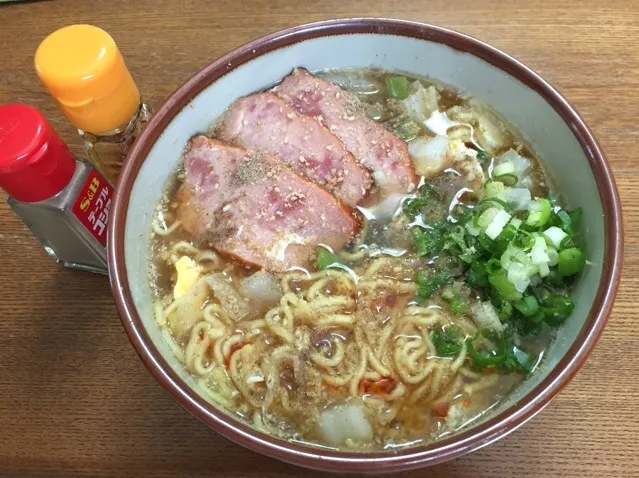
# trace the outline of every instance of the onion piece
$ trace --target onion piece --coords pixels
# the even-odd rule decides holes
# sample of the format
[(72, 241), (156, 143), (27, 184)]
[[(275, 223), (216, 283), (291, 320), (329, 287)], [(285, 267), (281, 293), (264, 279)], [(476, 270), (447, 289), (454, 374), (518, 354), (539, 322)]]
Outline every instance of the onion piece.
[(475, 99), (470, 99), (467, 106), (455, 106), (447, 110), (447, 114), (452, 120), (463, 123), (471, 124), (474, 128), (474, 134), (475, 138), (481, 147), (492, 154), (501, 149), (506, 145), (506, 137), (502, 123), (493, 111), (492, 111), (479, 101)]
[(449, 139), (445, 136), (437, 136), (434, 138), (425, 137), (421, 136), (408, 143), (408, 151), (414, 162), (416, 171), (419, 175), (426, 176), (433, 176), (438, 174), (444, 169), (446, 164), (449, 145)]
[(533, 264), (538, 265), (543, 264), (547, 264), (549, 263), (549, 259), (548, 255), (544, 249), (537, 248), (533, 248), (531, 251), (531, 260)]
[(546, 250), (547, 256), (548, 254), (549, 260), (548, 265), (550, 266), (554, 266), (558, 264), (559, 255), (556, 249), (555, 249), (551, 247), (547, 247)]
[(419, 123), (422, 124), (430, 117), (432, 112), (438, 110), (438, 106), (439, 96), (436, 89), (432, 86), (426, 88), (418, 81), (416, 81), (411, 84), (411, 93), (407, 98), (402, 101), (403, 106), (412, 118)]
[(204, 278), (222, 307), (233, 320), (237, 321), (249, 314), (251, 310), (249, 301), (236, 290), (229, 277), (222, 273), (216, 273)]
[(484, 229), (489, 226), (500, 211), (500, 209), (495, 207), (489, 208), (481, 214), (477, 221), (479, 227)]
[(345, 444), (346, 440), (351, 440), (358, 443), (371, 443), (373, 436), (373, 432), (372, 427), (365, 414), (364, 405), (359, 403), (352, 403), (325, 410), (322, 412), (317, 422), (318, 432), (328, 444), (335, 446), (341, 446)]
[(532, 197), (529, 189), (525, 188), (507, 188), (497, 196), (507, 203), (511, 207), (516, 211), (520, 211), (527, 210), (531, 201), (532, 201)]
[(515, 217), (511, 219), (510, 223), (514, 228), (519, 229), (523, 221), (520, 219)]
[(527, 264), (531, 264), (530, 258), (528, 256), (524, 251), (516, 247), (509, 245), (502, 255), (500, 260), (503, 268), (508, 269), (511, 264), (516, 263)]
[(274, 304), (279, 302), (282, 296), (282, 292), (279, 280), (272, 274), (264, 270), (261, 270), (243, 279), (240, 283), (240, 292), (248, 298), (270, 304)]
[(548, 263), (541, 263), (543, 264), (539, 264), (539, 276), (542, 278), (547, 277), (550, 273), (550, 271)]
[(480, 229), (473, 224), (473, 221), (468, 221), (465, 227), (469, 234), (475, 237), (479, 236), (480, 232), (481, 234), (481, 229)]
[(490, 329), (498, 332), (502, 331), (504, 327), (499, 318), (492, 304), (488, 302), (478, 302), (472, 306), (473, 317), (476, 323), (481, 327)]
[(515, 165), (512, 161), (506, 161), (501, 163), (494, 167), (493, 172), (493, 176), (501, 176), (507, 174), (516, 174), (516, 170)]
[(556, 226), (552, 226), (545, 230), (544, 234), (552, 243), (555, 249), (559, 249), (562, 241), (569, 235), (560, 228)]
[(512, 283), (516, 287), (517, 291), (523, 293), (527, 288), (530, 284), (530, 276), (534, 275), (538, 271), (538, 267), (531, 268), (519, 263), (512, 263), (507, 270), (507, 277), (508, 281)]
[(492, 239), (496, 239), (503, 230), (506, 225), (511, 219), (511, 215), (503, 210), (499, 210), (490, 223), (486, 228), (486, 235)]
[(545, 240), (542, 237), (538, 236), (535, 238), (535, 242), (531, 250), (530, 256), (532, 263), (537, 265), (542, 264), (548, 264), (550, 259), (546, 251), (547, 247)]
[(512, 149), (510, 149), (500, 157), (496, 168), (498, 168), (500, 164), (508, 162), (514, 166), (514, 170), (513, 174), (519, 178), (516, 186), (523, 187), (531, 187), (531, 178), (526, 174), (530, 171), (532, 164), (530, 160), (520, 155)]

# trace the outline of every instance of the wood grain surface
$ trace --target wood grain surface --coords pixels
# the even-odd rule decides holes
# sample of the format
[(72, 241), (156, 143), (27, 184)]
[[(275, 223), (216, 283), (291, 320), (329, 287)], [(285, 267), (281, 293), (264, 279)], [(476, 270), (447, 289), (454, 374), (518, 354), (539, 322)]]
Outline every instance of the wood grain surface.
[[(639, 3), (632, 0), (561, 2), (554, 0), (403, 0), (245, 1), (234, 0), (82, 1), (60, 0), (0, 5), (0, 103), (25, 102), (42, 110), (76, 153), (81, 154), (80, 142), (37, 80), (33, 67), (33, 56), (38, 43), (51, 31), (70, 23), (91, 23), (106, 29), (115, 38), (144, 96), (156, 107), (185, 80), (219, 56), (241, 44), (285, 27), (323, 19), (353, 16), (382, 16), (424, 21), (468, 33), (510, 53), (544, 76), (573, 103), (597, 136), (613, 167), (625, 210), (626, 252), (624, 276), (613, 314), (597, 348), (576, 379), (537, 417), (515, 433), (480, 451), (426, 471), (408, 473), (403, 476), (456, 477), (584, 477), (639, 476), (639, 256), (639, 159), (637, 155), (639, 108)], [(22, 223), (12, 213), (1, 196), (0, 211), (0, 476), (127, 476), (310, 477), (321, 476), (262, 457), (227, 441), (181, 409), (148, 373), (136, 355), (122, 327), (105, 277), (64, 270), (48, 259)]]

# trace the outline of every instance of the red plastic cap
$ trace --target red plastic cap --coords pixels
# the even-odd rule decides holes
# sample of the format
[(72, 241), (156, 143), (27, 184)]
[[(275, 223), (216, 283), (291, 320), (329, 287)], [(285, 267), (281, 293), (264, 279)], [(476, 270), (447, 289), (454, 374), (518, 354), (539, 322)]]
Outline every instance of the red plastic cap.
[(69, 150), (41, 113), (29, 106), (16, 104), (0, 107), (0, 187), (16, 200), (24, 202), (39, 202), (50, 198), (61, 192), (70, 182), (75, 171), (76, 164), (75, 159)]

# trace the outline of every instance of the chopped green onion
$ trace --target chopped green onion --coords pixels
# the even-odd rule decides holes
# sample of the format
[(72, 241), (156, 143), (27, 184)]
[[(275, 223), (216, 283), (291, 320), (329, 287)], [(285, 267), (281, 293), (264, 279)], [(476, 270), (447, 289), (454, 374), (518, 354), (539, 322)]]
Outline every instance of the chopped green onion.
[[(506, 372), (514, 372), (527, 374), (532, 372), (537, 361), (533, 356), (513, 344), (512, 337), (512, 329), (507, 329), (500, 333), (483, 329), (475, 334), (467, 343), (468, 354), (472, 361), (472, 364), (475, 369), (481, 370), (485, 368), (496, 368)], [(479, 344), (481, 348), (475, 343), (481, 338), (488, 339)]]
[(483, 212), (477, 219), (477, 224), (480, 228), (485, 229), (492, 223), (493, 219), (497, 216), (501, 209), (494, 207), (490, 207)]
[(519, 180), (519, 179), (516, 175), (512, 174), (500, 174), (502, 175), (492, 177), (494, 180), (502, 183), (506, 186), (511, 187), (509, 186), (514, 186)]
[(454, 298), (450, 303), (451, 309), (454, 314), (459, 316), (468, 314), (470, 310), (468, 303), (464, 300), (459, 298)]
[(401, 139), (406, 142), (410, 141), (416, 137), (421, 130), (420, 126), (416, 122), (412, 120), (406, 120), (397, 124), (393, 127), (389, 127), (391, 128), (393, 133)]
[(497, 297), (492, 300), (493, 305), (497, 311), (498, 317), (501, 322), (506, 322), (512, 317), (513, 313), (513, 307), (511, 303), (507, 300), (501, 297)]
[(513, 240), (512, 245), (517, 248), (526, 251), (530, 250), (535, 242), (535, 237), (527, 231), (523, 230), (519, 230), (516, 236)]
[(543, 322), (545, 318), (545, 314), (542, 310), (538, 310), (534, 315), (527, 317), (528, 320), (535, 324), (541, 324), (541, 322)]
[(415, 280), (416, 284), (419, 286), (418, 291), (418, 296), (422, 299), (430, 298), (434, 294), (445, 284), (452, 280), (452, 275), (447, 271), (445, 270), (430, 276), (428, 276), (421, 272), (419, 272)]
[(477, 153), (477, 160), (480, 162), (484, 162), (491, 158), (489, 157), (487, 152), (482, 150), (479, 150)]
[(331, 267), (340, 266), (344, 266), (339, 256), (327, 250), (328, 249), (320, 248), (317, 254), (317, 268), (320, 270), (324, 270)]
[(521, 225), (523, 221), (520, 219), (516, 217), (513, 217), (510, 222), (510, 226), (511, 224), (517, 231)]
[(507, 203), (501, 199), (494, 197), (486, 197), (479, 201), (473, 210), (476, 217), (478, 217), (486, 210), (492, 207), (505, 210), (509, 212), (511, 208)]
[(539, 305), (535, 296), (525, 296), (522, 300), (513, 303), (513, 305), (520, 313), (526, 317), (532, 317), (536, 315), (539, 310)]
[(506, 190), (506, 186), (502, 182), (496, 181), (488, 181), (485, 185), (485, 193), (486, 197), (490, 198), (499, 196), (501, 194)]
[(506, 250), (509, 244), (514, 240), (517, 235), (517, 231), (516, 226), (512, 225), (513, 219), (510, 224), (508, 224), (496, 238), (495, 241), (495, 252), (499, 254)]
[(504, 369), (528, 374), (532, 372), (536, 362), (535, 358), (526, 352), (516, 346), (514, 346), (508, 350), (507, 357), (503, 366)]
[(398, 99), (402, 100), (408, 97), (408, 93), (409, 81), (406, 77), (400, 76), (392, 77), (387, 79), (387, 84), (390, 93), (392, 97)]
[(502, 232), (510, 220), (512, 216), (504, 210), (500, 210), (493, 218), (490, 224), (486, 227), (485, 232), (487, 236), (491, 239), (495, 240)]
[(439, 356), (446, 357), (452, 357), (457, 355), (463, 347), (464, 337), (463, 331), (458, 327), (452, 326), (454, 327), (447, 327), (433, 331), (432, 342), (436, 349)]
[[(475, 367), (481, 369), (488, 367), (496, 367), (504, 362), (505, 351), (503, 345), (503, 340), (495, 333), (483, 329), (474, 334), (472, 338), (468, 341), (467, 346), (468, 353), (472, 360)], [(498, 347), (494, 350), (483, 348), (477, 349), (474, 342), (481, 337), (485, 338), (493, 342)]]
[(540, 228), (546, 225), (551, 217), (552, 209), (552, 205), (548, 199), (537, 199), (532, 201), (529, 207), (530, 212), (526, 221), (526, 225), (533, 228)]
[(570, 315), (574, 309), (574, 303), (570, 297), (559, 295), (548, 294), (541, 299), (541, 310), (544, 314), (546, 323), (552, 326), (556, 327), (562, 324)]
[(568, 233), (572, 233), (572, 221), (571, 217), (568, 212), (564, 210), (561, 210), (556, 213), (556, 217), (559, 219), (560, 223), (558, 224), (562, 229)]
[(477, 241), (479, 245), (484, 251), (492, 253), (494, 251), (495, 247), (494, 241), (488, 237), (485, 233), (486, 232), (481, 232), (477, 238)]
[(440, 252), (444, 246), (444, 241), (442, 228), (436, 227), (430, 229), (422, 230), (414, 226), (411, 230), (415, 243), (418, 256), (428, 256)]
[(461, 316), (469, 313), (470, 308), (467, 297), (464, 297), (462, 290), (463, 283), (459, 282), (455, 282), (452, 286), (445, 287), (441, 293), (441, 297), (449, 303), (452, 312), (456, 315)]
[(471, 288), (476, 289), (481, 289), (489, 285), (488, 278), (488, 274), (485, 266), (478, 261), (474, 261), (476, 262), (472, 263), (466, 278), (466, 282)]
[(441, 197), (431, 184), (423, 184), (418, 190), (414, 198), (406, 200), (403, 205), (403, 212), (412, 219), (423, 213), (426, 207), (433, 203), (436, 205), (441, 202)]
[(489, 260), (486, 264), (486, 270), (488, 274), (495, 274), (501, 271), (502, 267), (501, 263), (498, 259), (494, 259), (494, 258)]
[(556, 226), (552, 226), (547, 229), (543, 233), (546, 238), (551, 242), (555, 249), (560, 249), (563, 239), (569, 235), (566, 232), (560, 228)]
[(505, 299), (509, 301), (517, 301), (521, 299), (522, 295), (508, 279), (506, 270), (503, 269), (496, 273), (488, 275), (488, 279), (493, 289), (501, 295)]
[(556, 268), (552, 268), (554, 269), (551, 269), (549, 275), (544, 279), (551, 285), (559, 288), (565, 286), (564, 280), (562, 276)]
[(463, 226), (453, 226), (453, 228), (445, 235), (445, 239), (447, 243), (448, 249), (453, 248), (459, 252), (467, 252), (468, 247), (464, 238), (465, 234), (465, 230)]
[(515, 164), (511, 161), (506, 161), (495, 166), (493, 170), (493, 177), (497, 177), (505, 175), (512, 175), (516, 172), (516, 168)]
[(582, 210), (581, 208), (577, 208), (573, 210), (568, 212), (569, 215), (573, 226), (578, 225), (581, 220), (582, 214)]
[(585, 265), (585, 256), (581, 250), (575, 247), (566, 249), (559, 252), (558, 265), (558, 271), (560, 275), (564, 277), (574, 275), (582, 271)]

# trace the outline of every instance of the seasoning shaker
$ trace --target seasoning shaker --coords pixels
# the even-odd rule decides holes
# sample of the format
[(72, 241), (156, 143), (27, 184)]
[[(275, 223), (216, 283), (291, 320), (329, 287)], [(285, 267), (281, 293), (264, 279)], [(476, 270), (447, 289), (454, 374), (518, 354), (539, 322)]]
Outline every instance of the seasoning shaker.
[(66, 267), (87, 271), (107, 274), (107, 262), (106, 243), (108, 218), (113, 189), (107, 180), (87, 162), (75, 158), (41, 113), (29, 106), (16, 104), (0, 107), (0, 186), (9, 195), (8, 204), (40, 242), (49, 256)]
[(151, 112), (149, 106), (144, 102), (117, 46), (112, 37), (102, 29), (89, 25), (71, 25), (55, 31), (42, 41), (35, 54), (35, 68), (42, 83), (56, 101), (69, 122), (77, 128), (90, 161), (114, 184), (120, 171), (122, 163), (133, 143), (148, 122)]

